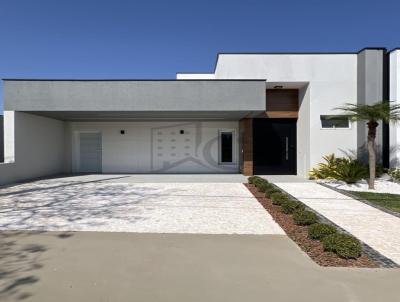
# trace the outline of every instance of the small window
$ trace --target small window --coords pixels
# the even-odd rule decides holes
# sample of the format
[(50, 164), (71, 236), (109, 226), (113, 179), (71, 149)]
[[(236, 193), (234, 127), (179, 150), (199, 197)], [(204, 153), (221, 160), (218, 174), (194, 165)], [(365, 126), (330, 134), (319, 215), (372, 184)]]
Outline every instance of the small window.
[(220, 162), (223, 163), (232, 163), (233, 161), (233, 132), (231, 131), (221, 131), (220, 134)]
[(349, 118), (346, 116), (340, 116), (326, 115), (322, 115), (320, 116), (322, 128), (331, 128), (329, 129), (336, 128), (349, 128)]

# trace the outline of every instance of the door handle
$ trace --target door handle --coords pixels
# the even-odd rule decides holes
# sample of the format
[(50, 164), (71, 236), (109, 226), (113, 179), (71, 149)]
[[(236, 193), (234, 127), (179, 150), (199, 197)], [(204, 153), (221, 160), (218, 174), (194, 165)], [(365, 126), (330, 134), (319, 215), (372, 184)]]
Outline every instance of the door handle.
[(288, 160), (289, 158), (289, 153), (288, 155), (289, 147), (289, 141), (288, 137), (285, 137), (285, 159)]

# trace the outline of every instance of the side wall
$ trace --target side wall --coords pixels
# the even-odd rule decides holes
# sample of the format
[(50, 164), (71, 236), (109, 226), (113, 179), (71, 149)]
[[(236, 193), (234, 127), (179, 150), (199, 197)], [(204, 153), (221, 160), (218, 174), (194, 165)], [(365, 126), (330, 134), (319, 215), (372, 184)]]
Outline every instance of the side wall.
[[(68, 122), (66, 144), (71, 145), (66, 149), (71, 151), (67, 156), (65, 162), (69, 164), (70, 171), (79, 172), (79, 132), (102, 132), (102, 163), (103, 173), (239, 173), (239, 148), (238, 144), (239, 128), (239, 121), (193, 121), (161, 122), (154, 122)], [(234, 164), (219, 164), (219, 144), (218, 135), (220, 130), (234, 130), (235, 134), (234, 145)], [(120, 134), (121, 130), (125, 130), (125, 134)]]
[(63, 172), (64, 149), (64, 122), (21, 112), (11, 112), (9, 111), (5, 113), (5, 145), (7, 162), (0, 164), (0, 185), (10, 183), (51, 175), (59, 174)]
[(0, 115), (0, 163), (3, 162), (4, 162), (4, 126), (3, 119), (4, 121), (3, 115)]
[[(390, 53), (390, 100), (395, 104), (400, 105), (400, 50), (395, 50)], [(395, 124), (390, 124), (390, 167), (400, 168), (400, 123)]]

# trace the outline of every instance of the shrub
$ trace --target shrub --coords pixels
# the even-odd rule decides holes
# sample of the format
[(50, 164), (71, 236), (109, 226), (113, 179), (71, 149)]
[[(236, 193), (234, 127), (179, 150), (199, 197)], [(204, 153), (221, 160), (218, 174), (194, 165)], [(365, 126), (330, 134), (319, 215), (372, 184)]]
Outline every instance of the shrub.
[(271, 188), (266, 190), (265, 192), (265, 196), (268, 198), (271, 198), (272, 194), (277, 193), (281, 193), (281, 191), (275, 187), (271, 187)]
[(279, 192), (275, 192), (270, 195), (270, 198), (273, 204), (276, 205), (283, 205), (281, 204), (289, 200), (288, 196), (286, 194)]
[(291, 214), (299, 210), (304, 210), (304, 205), (300, 202), (296, 200), (288, 200), (282, 203), (282, 207), (281, 209), (283, 213), (287, 214)]
[(313, 212), (301, 209), (294, 212), (293, 217), (295, 224), (300, 225), (310, 225), (315, 223), (318, 222), (318, 218), (316, 214)]
[(249, 177), (248, 178), (248, 183), (251, 184), (255, 184), (255, 183), (258, 179), (262, 179), (258, 176), (251, 176)]
[(320, 223), (316, 223), (311, 225), (310, 225), (308, 229), (309, 238), (316, 240), (320, 240), (329, 235), (334, 234), (338, 231), (336, 229), (334, 226), (327, 224)]
[(392, 168), (388, 170), (388, 173), (392, 180), (395, 181), (400, 181), (400, 169), (398, 168)]
[(260, 192), (265, 192), (270, 189), (274, 188), (271, 184), (267, 182), (268, 183), (260, 183), (257, 188)]
[(259, 178), (255, 180), (254, 183), (257, 188), (259, 188), (261, 185), (268, 184), (268, 181), (262, 178)]
[(364, 178), (368, 178), (368, 171), (367, 167), (357, 160), (349, 157), (337, 157), (333, 154), (322, 157), (326, 163), (320, 163), (317, 168), (312, 169), (309, 173), (310, 178), (315, 179), (334, 179), (344, 181), (347, 183), (354, 183)]
[(335, 253), (339, 256), (346, 259), (353, 258), (358, 258), (361, 254), (362, 248), (360, 242), (355, 238), (349, 235), (336, 233), (338, 234), (332, 234), (327, 236), (322, 239), (323, 246), (326, 251), (330, 251)]

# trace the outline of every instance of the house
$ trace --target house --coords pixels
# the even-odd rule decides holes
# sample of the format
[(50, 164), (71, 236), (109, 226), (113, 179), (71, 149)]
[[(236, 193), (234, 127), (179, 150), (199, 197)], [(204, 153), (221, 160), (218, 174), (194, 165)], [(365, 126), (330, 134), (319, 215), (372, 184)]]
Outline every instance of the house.
[(0, 162), (1, 164), (4, 160), (4, 140), (3, 119), (3, 115), (0, 115)]
[[(369, 104), (382, 100), (400, 101), (400, 49), (389, 51), (383, 48), (366, 48), (354, 53), (219, 53), (214, 73), (178, 73), (176, 80), (56, 80), (4, 79), (4, 99), (5, 163), (0, 165), (0, 184), (61, 173), (241, 173), (245, 175), (260, 174), (295, 174), (303, 176), (328, 153), (351, 154), (362, 158), (365, 153), (366, 128), (362, 123), (354, 124), (334, 108), (348, 102)], [(396, 166), (400, 155), (397, 149), (400, 133), (397, 126), (379, 125), (377, 141), (381, 161), (385, 166)]]

